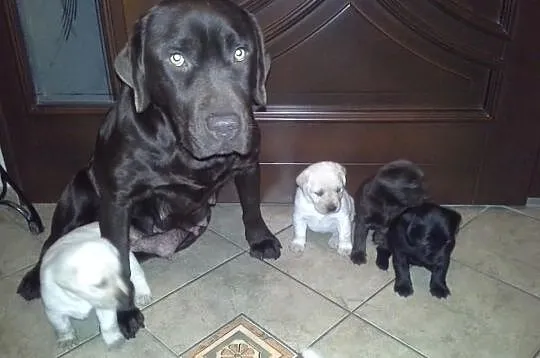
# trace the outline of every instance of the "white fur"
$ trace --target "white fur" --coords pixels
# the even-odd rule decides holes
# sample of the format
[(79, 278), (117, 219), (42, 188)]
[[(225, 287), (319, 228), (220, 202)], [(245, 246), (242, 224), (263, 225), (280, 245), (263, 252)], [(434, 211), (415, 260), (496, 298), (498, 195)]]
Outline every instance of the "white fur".
[[(61, 238), (48, 249), (44, 256), (40, 270), (41, 288), (41, 294), (46, 314), (57, 335), (58, 342), (61, 347), (67, 347), (76, 343), (77, 339), (75, 332), (69, 319), (85, 319), (94, 308), (100, 325), (102, 338), (108, 346), (115, 346), (121, 344), (124, 338), (120, 331), (117, 323), (116, 310), (120, 305), (118, 295), (128, 295), (128, 285), (122, 280), (120, 259), (118, 251), (109, 241), (101, 237), (98, 223), (94, 222), (75, 229)], [(131, 278), (135, 291), (135, 304), (141, 306), (151, 302), (151, 292), (142, 269), (132, 252), (130, 252), (130, 262)]]
[[(310, 165), (296, 177), (297, 188), (295, 198), (293, 219), (294, 237), (290, 247), (293, 252), (300, 253), (304, 251), (306, 240), (306, 233), (307, 227), (315, 232), (332, 233), (329, 242), (329, 246), (337, 249), (339, 254), (345, 256), (350, 255), (352, 248), (352, 229), (355, 211), (353, 198), (348, 194), (345, 188), (346, 180), (346, 171), (343, 166), (334, 162), (324, 161)], [(336, 208), (333, 212), (328, 209)]]
[(322, 356), (318, 354), (318, 353), (311, 349), (305, 349), (301, 354), (302, 358), (322, 358)]

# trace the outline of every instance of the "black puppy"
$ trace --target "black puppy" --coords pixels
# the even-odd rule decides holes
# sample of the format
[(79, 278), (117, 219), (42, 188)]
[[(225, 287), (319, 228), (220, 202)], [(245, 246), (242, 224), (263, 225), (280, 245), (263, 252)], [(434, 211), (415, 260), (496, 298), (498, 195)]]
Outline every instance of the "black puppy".
[[(166, 256), (191, 245), (207, 228), (210, 218), (210, 209), (218, 192), (227, 182), (234, 180), (242, 208), (245, 236), (250, 246), (250, 253), (257, 258), (279, 258), (281, 245), (265, 224), (260, 211), (260, 132), (253, 113), (253, 106), (263, 107), (266, 102), (265, 83), (270, 63), (262, 34), (255, 17), (230, 0), (166, 0), (153, 7), (137, 21), (128, 43), (116, 58), (114, 69), (123, 83), (117, 99), (100, 128), (91, 162), (78, 172), (64, 190), (55, 209), (50, 235), (42, 248), (41, 257), (51, 245), (66, 233), (79, 226), (98, 220), (102, 236), (110, 240), (119, 250), (125, 282), (130, 282), (129, 254), (130, 250), (129, 231), (132, 226), (143, 236), (135, 248)], [(131, 311), (118, 311), (118, 323), (125, 337), (132, 338), (143, 324), (144, 316), (134, 305), (131, 296)], [(40, 287), (39, 275), (40, 261), (26, 274), (18, 288), (18, 293), (28, 300), (39, 297)]]
[(366, 242), (369, 229), (373, 230), (373, 240), (376, 244), (383, 243), (389, 223), (406, 208), (419, 205), (428, 198), (424, 186), (424, 173), (416, 164), (406, 160), (396, 160), (381, 167), (375, 176), (370, 178), (361, 185), (355, 194), (355, 206), (356, 210), (355, 221), (355, 227), (353, 239), (353, 247), (350, 257), (354, 264), (362, 264), (366, 262)]
[(378, 246), (376, 263), (383, 271), (388, 269), (390, 256), (391, 256), (396, 277), (394, 291), (405, 298), (413, 293), (413, 289), (409, 270), (411, 264), (424, 267), (431, 271), (430, 290), (431, 294), (438, 298), (446, 298), (450, 293), (446, 283), (446, 276), (450, 261), (450, 257), (455, 245), (455, 240), (461, 221), (461, 215), (455, 211), (432, 203), (424, 203), (419, 206), (409, 208), (391, 221), (386, 237), (386, 241)]

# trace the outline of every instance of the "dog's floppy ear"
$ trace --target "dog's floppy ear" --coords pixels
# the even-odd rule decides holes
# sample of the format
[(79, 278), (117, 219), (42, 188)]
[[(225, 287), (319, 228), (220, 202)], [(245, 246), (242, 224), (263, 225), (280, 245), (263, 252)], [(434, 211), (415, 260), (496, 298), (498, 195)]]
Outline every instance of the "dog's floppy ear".
[(453, 210), (446, 208), (448, 209), (447, 214), (448, 221), (450, 234), (455, 237), (459, 231), (460, 226), (462, 219), (461, 214)]
[(143, 58), (146, 27), (146, 17), (143, 17), (135, 23), (133, 34), (126, 45), (117, 56), (114, 62), (115, 72), (123, 82), (133, 89), (134, 97), (134, 102), (135, 108), (138, 113), (143, 112), (148, 106), (150, 101), (148, 91), (145, 82), (145, 71), (143, 63)]
[(309, 179), (309, 171), (306, 167), (296, 178), (296, 183), (299, 187), (303, 188), (307, 183)]
[(262, 107), (266, 105), (267, 100), (266, 81), (270, 67), (271, 60), (270, 56), (266, 51), (263, 33), (255, 16), (248, 12), (249, 17), (255, 32), (257, 58), (256, 81), (253, 89), (253, 97), (255, 104), (256, 104)]
[(340, 178), (342, 185), (345, 186), (346, 184), (346, 168), (342, 165), (338, 163), (334, 163), (335, 166)]

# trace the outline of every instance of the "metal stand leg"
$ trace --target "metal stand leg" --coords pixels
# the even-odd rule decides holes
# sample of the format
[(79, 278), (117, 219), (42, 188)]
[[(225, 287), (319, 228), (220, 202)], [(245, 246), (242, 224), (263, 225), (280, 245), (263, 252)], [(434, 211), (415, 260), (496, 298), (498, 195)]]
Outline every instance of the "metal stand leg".
[[(32, 204), (27, 200), (22, 192), (10, 178), (2, 166), (0, 166), (0, 176), (2, 187), (0, 194), (0, 206), (6, 206), (15, 210), (25, 218), (31, 233), (37, 235), (45, 230), (39, 215)], [(19, 204), (13, 202), (6, 199), (8, 184), (13, 188), (18, 198)]]

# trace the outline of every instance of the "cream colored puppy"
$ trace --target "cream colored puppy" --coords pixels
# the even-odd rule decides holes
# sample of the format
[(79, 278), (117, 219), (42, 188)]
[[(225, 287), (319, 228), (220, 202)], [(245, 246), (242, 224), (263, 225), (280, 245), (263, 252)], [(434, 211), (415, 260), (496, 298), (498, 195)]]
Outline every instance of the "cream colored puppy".
[(297, 187), (294, 204), (293, 224), (294, 228), (294, 237), (289, 248), (296, 253), (302, 253), (305, 247), (307, 227), (315, 232), (332, 233), (329, 242), (329, 246), (337, 249), (339, 254), (345, 256), (349, 255), (352, 249), (352, 229), (355, 211), (354, 201), (345, 189), (346, 179), (346, 169), (336, 162), (324, 161), (310, 165), (296, 177)]
[[(77, 337), (69, 319), (85, 319), (93, 308), (95, 309), (103, 339), (108, 346), (116, 346), (123, 342), (124, 338), (117, 323), (116, 309), (129, 309), (128, 284), (122, 279), (119, 253), (110, 241), (101, 237), (98, 221), (79, 227), (68, 233), (52, 245), (45, 253), (40, 270), (41, 286), (41, 295), (47, 317), (56, 332), (59, 346), (63, 348), (68, 347), (76, 343)], [(151, 302), (151, 292), (142, 269), (134, 255), (130, 252), (130, 258), (131, 281), (134, 287), (136, 305), (141, 306)]]

